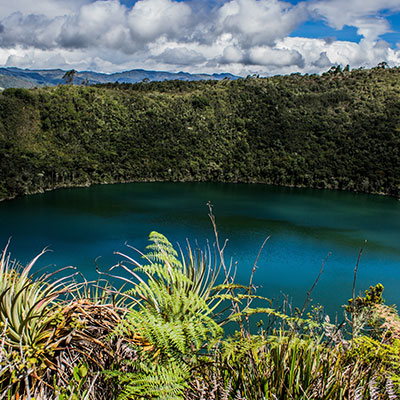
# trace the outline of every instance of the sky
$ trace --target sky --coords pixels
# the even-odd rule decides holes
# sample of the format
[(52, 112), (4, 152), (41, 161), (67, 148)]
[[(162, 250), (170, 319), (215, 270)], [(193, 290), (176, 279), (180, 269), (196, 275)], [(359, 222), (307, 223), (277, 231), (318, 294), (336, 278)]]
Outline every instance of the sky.
[(353, 68), (372, 67), (385, 60), (390, 66), (400, 66), (400, 0), (288, 0), (117, 0), (0, 0), (0, 66), (39, 69), (55, 68), (98, 71), (109, 73), (138, 68), (176, 72), (207, 73), (227, 72), (243, 76), (258, 74), (262, 76), (295, 73), (321, 73), (338, 64)]

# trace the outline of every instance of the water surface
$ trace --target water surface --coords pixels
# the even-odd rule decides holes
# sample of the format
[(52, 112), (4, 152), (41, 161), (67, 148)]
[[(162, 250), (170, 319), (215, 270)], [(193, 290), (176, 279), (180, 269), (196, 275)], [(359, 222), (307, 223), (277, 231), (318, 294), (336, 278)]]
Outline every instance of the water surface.
[(385, 286), (385, 297), (388, 304), (400, 304), (400, 201), (387, 197), (333, 191), (287, 188), (262, 185), (194, 183), (136, 183), (122, 185), (103, 185), (84, 188), (64, 189), (37, 195), (23, 197), (0, 203), (0, 246), (4, 246), (11, 235), (12, 239), (10, 248), (13, 256), (23, 263), (27, 262), (47, 245), (52, 251), (40, 259), (39, 266), (54, 264), (59, 267), (74, 265), (88, 278), (96, 278), (94, 259), (101, 256), (98, 262), (103, 269), (119, 261), (114, 251), (134, 253), (125, 247), (125, 242), (143, 250), (147, 243), (148, 234), (154, 230), (164, 234), (174, 243), (184, 243), (186, 238), (203, 246), (208, 238), (212, 243), (214, 238), (206, 204), (209, 200), (213, 204), (221, 240), (229, 238), (226, 256), (238, 263), (237, 280), (246, 284), (259, 249), (265, 238), (271, 236), (258, 262), (258, 267), (254, 281), (259, 287), (259, 294), (276, 299), (283, 293), (288, 294), (295, 305), (300, 306), (319, 271), (323, 259), (331, 252), (323, 274), (312, 296), (314, 302), (322, 303), (331, 315), (338, 311), (352, 294), (353, 273), (359, 251), (366, 239), (368, 242), (361, 259), (357, 283), (357, 292), (380, 282)]

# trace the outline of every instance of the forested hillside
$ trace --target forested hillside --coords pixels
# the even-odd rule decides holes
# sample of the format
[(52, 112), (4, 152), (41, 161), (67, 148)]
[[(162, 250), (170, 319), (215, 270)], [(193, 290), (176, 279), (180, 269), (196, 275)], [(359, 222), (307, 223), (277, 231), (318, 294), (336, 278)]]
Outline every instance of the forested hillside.
[(135, 84), (112, 84), (93, 86), (64, 86), (36, 89), (7, 89), (0, 96), (0, 199), (58, 187), (143, 180), (253, 182), (349, 190), (400, 196), (400, 68), (385, 68), (381, 66), (368, 70), (333, 69), (322, 75), (295, 75), (267, 78), (249, 77), (245, 79), (195, 82), (170, 81)]

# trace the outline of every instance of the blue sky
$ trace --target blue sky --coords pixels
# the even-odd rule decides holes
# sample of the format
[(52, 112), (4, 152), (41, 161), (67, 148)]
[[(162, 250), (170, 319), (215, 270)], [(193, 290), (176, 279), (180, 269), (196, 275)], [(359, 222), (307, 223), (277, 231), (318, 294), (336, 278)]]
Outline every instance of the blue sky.
[(298, 36), (302, 37), (315, 38), (331, 38), (336, 40), (358, 42), (362, 39), (362, 36), (357, 33), (357, 28), (345, 25), (342, 30), (337, 30), (330, 27), (321, 20), (317, 21), (311, 20), (305, 22), (292, 32), (290, 36), (294, 37)]
[(400, 0), (287, 0), (85, 0), (14, 0), (10, 2), (0, 2), (0, 66), (14, 66), (26, 68), (40, 68), (89, 69), (105, 72), (111, 72), (137, 68), (157, 70), (199, 72), (229, 72), (240, 75), (256, 73), (263, 75), (283, 74), (295, 72), (308, 73), (320, 73), (337, 64), (370, 67), (386, 60), (391, 66), (400, 65)]
[(390, 14), (386, 16), (386, 18), (389, 22), (393, 31), (389, 33), (382, 35), (381, 38), (394, 46), (398, 43), (400, 43), (400, 13), (396, 13), (394, 14)]
[[(356, 42), (358, 43), (363, 37), (357, 33), (357, 28), (354, 26), (345, 25), (340, 31), (329, 26), (324, 20), (318, 19), (311, 19), (301, 25), (291, 33), (291, 36), (297, 36), (313, 38), (336, 38), (336, 40), (342, 40)], [(381, 12), (375, 15), (385, 19), (389, 22), (392, 32), (381, 35), (380, 38), (388, 42), (393, 46), (400, 42), (400, 12), (393, 13), (388, 10), (381, 10)], [(292, 0), (289, 3), (296, 4), (300, 1)]]

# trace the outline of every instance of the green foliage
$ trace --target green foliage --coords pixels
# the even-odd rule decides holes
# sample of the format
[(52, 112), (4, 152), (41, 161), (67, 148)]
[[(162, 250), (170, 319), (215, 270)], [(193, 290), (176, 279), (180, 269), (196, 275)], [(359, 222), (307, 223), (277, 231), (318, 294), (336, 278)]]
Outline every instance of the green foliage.
[(371, 337), (377, 338), (381, 336), (382, 332), (381, 326), (382, 322), (380, 314), (376, 312), (376, 306), (385, 303), (382, 295), (384, 288), (382, 284), (378, 284), (375, 286), (370, 286), (369, 289), (365, 290), (365, 296), (357, 296), (354, 300), (349, 298), (348, 303), (345, 307), (346, 312), (351, 316), (347, 319), (352, 329), (352, 336), (355, 337), (364, 330), (368, 330)]
[(352, 313), (360, 313), (363, 309), (372, 307), (377, 304), (383, 304), (384, 301), (382, 296), (384, 288), (382, 284), (378, 284), (375, 286), (370, 286), (370, 288), (365, 291), (365, 297), (359, 296), (356, 297), (353, 303), (353, 299), (348, 299), (348, 304), (345, 308), (347, 312)]
[[(233, 385), (240, 392), (242, 396), (249, 399), (268, 398), (287, 398), (308, 399), (316, 389), (319, 373), (323, 365), (324, 359), (323, 349), (318, 339), (307, 338), (281, 331), (275, 335), (265, 338), (258, 336), (250, 337), (245, 340), (236, 340), (229, 343), (229, 351), (223, 347), (223, 363), (222, 368), (229, 370)], [(324, 398), (324, 394), (320, 393), (320, 398)]]
[[(152, 231), (149, 239), (151, 243), (147, 248), (147, 252), (142, 258), (151, 264), (142, 265), (125, 255), (128, 262), (136, 266), (133, 270), (123, 266), (136, 280), (132, 282), (133, 288), (127, 291), (126, 295), (135, 300), (121, 324), (116, 329), (116, 336), (133, 336), (132, 350), (138, 354), (138, 361), (127, 360), (126, 364), (130, 367), (129, 372), (111, 371), (110, 376), (115, 377), (122, 388), (119, 398), (124, 399), (181, 399), (190, 377), (190, 367), (196, 365), (199, 353), (210, 340), (215, 340), (222, 335), (222, 330), (212, 318), (212, 311), (208, 306), (205, 298), (200, 296), (198, 291), (190, 290), (196, 283), (188, 277), (198, 275), (194, 273), (188, 273), (188, 268), (177, 258), (178, 254), (168, 240), (161, 234)], [(138, 274), (144, 275), (144, 280)]]
[(59, 387), (55, 383), (55, 391), (58, 395), (58, 400), (79, 400), (87, 398), (87, 391), (84, 387), (86, 381), (88, 376), (88, 369), (87, 365), (83, 364), (74, 366), (73, 371), (73, 377), (70, 381), (67, 386), (63, 387)]
[[(6, 248), (3, 252), (0, 261), (0, 327), (2, 331), (2, 359), (0, 363), (0, 390), (7, 390), (11, 386), (15, 386), (15, 391), (29, 391), (28, 384), (34, 387), (37, 377), (51, 365), (51, 360), (58, 345), (57, 336), (57, 325), (60, 321), (59, 306), (57, 300), (60, 295), (72, 288), (72, 284), (64, 284), (65, 277), (50, 283), (51, 274), (36, 278), (29, 275), (33, 266), (43, 252), (33, 259), (25, 268), (21, 268), (15, 261), (11, 261)], [(20, 387), (21, 377), (23, 377), (23, 385)]]
[(79, 186), (97, 183), (144, 181), (197, 181), (252, 182), (303, 187), (327, 188), (386, 194), (399, 197), (400, 193), (400, 163), (398, 149), (400, 145), (400, 68), (378, 68), (351, 71), (337, 67), (323, 75), (296, 75), (219, 81), (184, 82), (178, 81), (152, 82), (141, 84), (110, 84), (87, 87), (70, 85), (54, 88), (26, 89), (9, 89), (0, 94), (0, 197), (4, 198), (66, 186)]
[(121, 393), (119, 394), (118, 399), (155, 399), (176, 400), (184, 398), (184, 391), (187, 386), (187, 381), (190, 376), (190, 372), (188, 366), (181, 362), (170, 359), (167, 363), (157, 364), (149, 362), (137, 362), (135, 366), (135, 372), (130, 372), (125, 374), (114, 371), (108, 375), (118, 377), (118, 383), (123, 388)]
[[(296, 332), (289, 327), (284, 330), (280, 329), (270, 336), (263, 332), (245, 337), (238, 335), (224, 340), (213, 355), (213, 363), (204, 365), (203, 370), (192, 378), (195, 383), (191, 386), (201, 389), (191, 391), (187, 398), (194, 399), (206, 398), (211, 399), (225, 398), (230, 399), (244, 398), (248, 400), (271, 399), (366, 399), (374, 398), (395, 399), (399, 394), (399, 344), (397, 340), (390, 344), (385, 344), (366, 335), (358, 336), (351, 347), (344, 339), (335, 344), (321, 336), (312, 336)], [(213, 382), (211, 386), (204, 385), (205, 376)]]
[[(118, 270), (126, 286), (119, 290), (110, 286), (100, 287), (101, 281), (74, 286), (60, 280), (50, 283), (48, 275), (37, 279), (29, 275), (39, 255), (23, 270), (3, 253), (0, 268), (0, 318), (3, 328), (0, 334), (0, 397), (14, 399), (23, 398), (57, 400), (98, 400), (102, 399), (157, 400), (258, 400), (262, 399), (368, 400), (372, 399), (393, 400), (400, 396), (400, 318), (395, 308), (384, 305), (382, 284), (371, 287), (347, 305), (349, 332), (345, 323), (337, 325), (330, 322), (319, 306), (312, 307), (306, 318), (301, 314), (290, 315), (273, 307), (270, 301), (254, 295), (248, 286), (234, 283), (227, 274), (218, 279), (221, 265), (225, 272), (222, 249), (219, 253), (220, 261), (212, 263), (208, 251), (192, 250), (188, 243), (186, 251), (177, 252), (165, 236), (153, 231), (150, 235), (150, 243), (139, 262), (127, 255), (120, 254), (124, 260), (102, 274), (116, 277), (110, 272)], [(237, 322), (240, 330), (232, 335), (224, 335), (221, 326), (225, 321)], [(257, 331), (253, 333), (249, 319), (264, 313), (273, 323), (256, 323)], [(63, 291), (74, 287), (73, 301), (58, 302), (58, 297)], [(267, 302), (269, 307), (250, 308), (251, 299)], [(230, 308), (230, 314), (218, 324), (216, 320), (220, 310)]]

